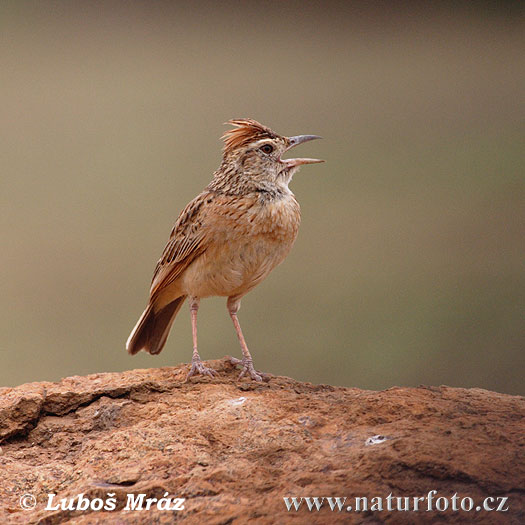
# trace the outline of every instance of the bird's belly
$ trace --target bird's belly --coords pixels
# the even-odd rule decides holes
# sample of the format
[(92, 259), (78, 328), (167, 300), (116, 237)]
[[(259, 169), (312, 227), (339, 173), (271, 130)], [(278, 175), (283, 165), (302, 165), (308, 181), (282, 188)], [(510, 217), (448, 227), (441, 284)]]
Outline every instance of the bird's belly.
[(202, 255), (189, 266), (182, 278), (182, 288), (185, 294), (196, 297), (219, 296), (242, 296), (264, 279), (272, 269), (280, 263), (287, 255), (293, 242), (287, 242), (262, 236), (241, 241), (230, 241), (212, 246)]

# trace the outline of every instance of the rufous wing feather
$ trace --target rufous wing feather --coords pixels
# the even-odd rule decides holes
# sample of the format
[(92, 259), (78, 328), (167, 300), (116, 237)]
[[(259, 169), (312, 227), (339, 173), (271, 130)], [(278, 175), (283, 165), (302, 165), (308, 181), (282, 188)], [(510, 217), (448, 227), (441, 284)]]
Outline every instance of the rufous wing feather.
[(204, 252), (206, 248), (206, 234), (202, 209), (208, 195), (207, 191), (203, 192), (187, 205), (178, 218), (172, 230), (169, 240), (155, 269), (150, 290), (150, 302), (154, 302), (164, 289), (178, 279), (193, 260)]

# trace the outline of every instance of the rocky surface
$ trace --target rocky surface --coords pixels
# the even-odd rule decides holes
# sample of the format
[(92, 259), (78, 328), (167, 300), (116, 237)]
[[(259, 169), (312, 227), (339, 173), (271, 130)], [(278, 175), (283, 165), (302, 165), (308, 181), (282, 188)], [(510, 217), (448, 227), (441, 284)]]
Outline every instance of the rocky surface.
[[(225, 359), (211, 363), (221, 374), (215, 379), (197, 377), (184, 384), (187, 366), (71, 377), (56, 383), (35, 383), (0, 390), (0, 523), (81, 523), (205, 523), (209, 524), (278, 523), (525, 523), (525, 399), (482, 390), (444, 387), (394, 388), (378, 392), (303, 383), (284, 377), (273, 377), (269, 383), (237, 382), (237, 373)], [(421, 504), (423, 512), (387, 511), (387, 496), (425, 497), (432, 489), (442, 496), (474, 499), (473, 511), (426, 512), (427, 501)], [(298, 511), (287, 511), (283, 497), (346, 497), (345, 506), (354, 504), (354, 496), (362, 496), (383, 498), (383, 512), (332, 512), (325, 500), (320, 511), (309, 512), (304, 501)], [(57, 507), (61, 498), (72, 498), (75, 507), (80, 493), (91, 506), (114, 497), (116, 510), (78, 510), (62, 509), (46, 510), (49, 494), (57, 494), (50, 507)], [(124, 510), (129, 497), (140, 497), (161, 499), (148, 510)], [(505, 512), (475, 511), (486, 497), (494, 497), (493, 507), (506, 497)], [(170, 506), (178, 506), (174, 498), (185, 498), (183, 510), (166, 510), (166, 495)]]

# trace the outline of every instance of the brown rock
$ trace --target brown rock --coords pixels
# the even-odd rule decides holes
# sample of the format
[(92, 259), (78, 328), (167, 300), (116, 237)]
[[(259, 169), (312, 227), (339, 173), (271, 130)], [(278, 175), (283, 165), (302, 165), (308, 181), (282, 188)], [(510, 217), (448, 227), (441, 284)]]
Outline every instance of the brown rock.
[[(279, 376), (264, 384), (236, 381), (237, 372), (224, 360), (211, 363), (221, 373), (218, 379), (199, 378), (183, 384), (187, 367), (141, 370), (67, 378), (57, 383), (35, 383), (0, 390), (0, 524), (44, 523), (208, 523), (212, 524), (273, 523), (525, 523), (525, 398), (475, 389), (442, 387), (396, 388), (378, 392), (303, 383)], [(387, 496), (426, 497), (431, 490), (438, 491), (434, 498), (446, 497), (473, 498), (473, 511), (426, 512), (427, 501), (420, 503), (422, 512), (387, 511)], [(298, 511), (288, 512), (283, 497), (346, 497), (345, 508), (359, 496), (383, 498), (383, 512), (332, 512), (326, 499), (321, 510), (309, 512), (304, 501)], [(116, 511), (44, 510), (50, 494), (56, 494), (52, 506), (62, 498), (76, 498), (81, 492), (88, 503), (114, 495)], [(139, 498), (185, 497), (184, 510), (159, 510), (155, 501), (149, 510), (124, 511), (128, 495)], [(506, 512), (475, 511), (486, 497), (506, 498)], [(36, 497), (36, 508), (24, 511), (19, 504), (31, 505), (31, 496)]]

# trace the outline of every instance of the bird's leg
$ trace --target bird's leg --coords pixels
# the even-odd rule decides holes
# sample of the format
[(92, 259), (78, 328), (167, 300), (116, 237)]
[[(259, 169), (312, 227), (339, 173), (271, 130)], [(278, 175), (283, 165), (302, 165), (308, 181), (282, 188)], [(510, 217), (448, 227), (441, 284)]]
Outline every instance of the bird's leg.
[(238, 379), (240, 379), (248, 373), (253, 380), (258, 381), (269, 381), (270, 377), (269, 375), (256, 371), (253, 365), (253, 360), (246, 343), (238, 320), (237, 313), (240, 307), (240, 300), (238, 299), (228, 298), (227, 307), (235, 328), (239, 341), (243, 355), (242, 360), (231, 357), (230, 362), (235, 365), (241, 365), (242, 369), (239, 375)]
[(190, 308), (192, 329), (193, 349), (191, 368), (186, 378), (186, 383), (191, 376), (199, 374), (214, 377), (217, 373), (216, 371), (205, 366), (202, 362), (198, 353), (197, 340), (197, 315), (199, 304), (199, 298), (193, 297), (190, 300)]

